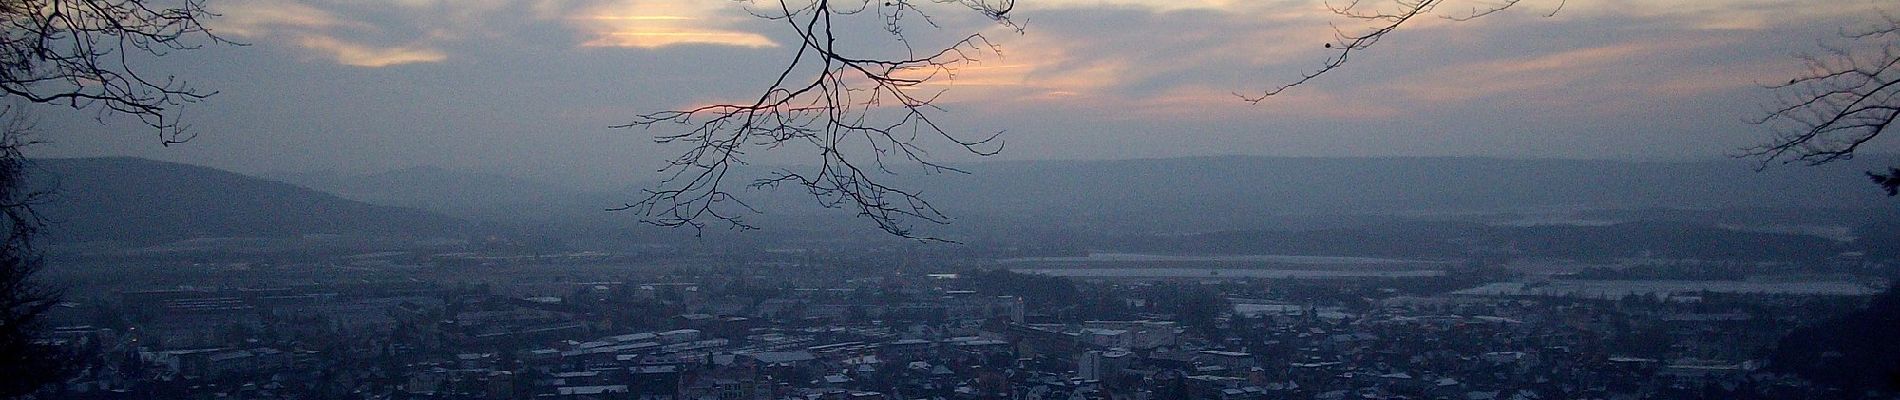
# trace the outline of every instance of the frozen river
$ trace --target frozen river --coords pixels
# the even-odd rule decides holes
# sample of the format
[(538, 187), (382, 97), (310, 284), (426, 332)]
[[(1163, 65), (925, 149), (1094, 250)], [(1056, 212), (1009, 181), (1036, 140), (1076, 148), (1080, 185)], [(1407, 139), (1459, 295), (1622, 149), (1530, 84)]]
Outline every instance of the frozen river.
[(1453, 294), (1500, 296), (1544, 296), (1616, 299), (1632, 294), (1650, 295), (1659, 294), (1693, 294), (1698, 292), (1860, 296), (1878, 293), (1884, 287), (1870, 282), (1835, 281), (1758, 282), (1750, 281), (1597, 280), (1557, 280), (1544, 283), (1502, 282), (1459, 291)]
[(1042, 264), (1065, 263), (1259, 263), (1305, 265), (1387, 265), (1440, 264), (1444, 262), (1432, 261), (1363, 257), (1313, 256), (1285, 255), (1169, 255), (1130, 253), (1111, 253), (1092, 253), (1086, 256), (1060, 257), (1032, 257), (1004, 259), (999, 261), (1006, 264), (1021, 263)]
[(1437, 270), (1315, 270), (1267, 269), (1151, 268), (1026, 268), (1012, 270), (1021, 273), (1040, 274), (1054, 276), (1084, 278), (1250, 278), (1273, 279), (1321, 279), (1344, 278), (1382, 278), (1442, 276), (1445, 272)]

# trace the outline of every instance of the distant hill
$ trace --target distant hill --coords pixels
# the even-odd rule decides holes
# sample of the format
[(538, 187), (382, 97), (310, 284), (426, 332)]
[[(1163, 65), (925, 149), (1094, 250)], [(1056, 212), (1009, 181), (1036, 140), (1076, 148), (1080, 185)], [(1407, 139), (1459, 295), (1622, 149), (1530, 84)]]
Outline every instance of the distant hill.
[(1729, 261), (1790, 261), (1823, 260), (1844, 251), (1862, 249), (1856, 246), (1810, 235), (1740, 231), (1681, 221), (1643, 221), (1603, 225), (1498, 226), (1452, 222), (1396, 222), (1347, 228), (1300, 231), (1246, 230), (1154, 238), (1138, 238), (1111, 244), (1119, 248), (1168, 253), (1235, 254), (1283, 254), (1417, 258), (1454, 258), (1476, 253), (1492, 253), (1579, 260), (1603, 260), (1629, 258), (1691, 259)]
[[(1758, 172), (1753, 161), (1648, 162), (1591, 160), (1464, 158), (1300, 158), (1240, 156), (1096, 161), (1017, 161), (963, 165), (971, 174), (916, 175), (886, 179), (902, 187), (916, 189), (955, 218), (1018, 229), (1053, 224), (1083, 225), (1093, 229), (1194, 232), (1268, 228), (1289, 222), (1288, 217), (1376, 215), (1429, 216), (1494, 213), (1547, 214), (1583, 214), (1591, 210), (1866, 209), (1899, 205), (1867, 180), (1863, 171), (1896, 164), (1900, 158), (1874, 155), (1821, 167), (1777, 166)], [(784, 189), (762, 204), (809, 211), (809, 200)]]
[(366, 204), (301, 187), (205, 167), (133, 158), (35, 159), (30, 175), (37, 186), (56, 190), (40, 211), (51, 223), (46, 236), (53, 241), (117, 241), (136, 244), (150, 244), (202, 237), (289, 237), (314, 234), (421, 237), (457, 235), (463, 222), (449, 217), (412, 209)]
[(1216, 157), (1206, 158), (1059, 163), (994, 166), (995, 176), (1026, 175), (1046, 182), (1056, 177), (1061, 187), (1027, 180), (1028, 186), (1006, 185), (1002, 187), (1027, 194), (1060, 194), (1071, 197), (1102, 197), (1144, 207), (1194, 206), (1231, 207), (1238, 202), (1252, 203), (1245, 208), (1281, 213), (1344, 213), (1493, 211), (1558, 206), (1634, 208), (1649, 207), (1704, 207), (1793, 205), (1838, 206), (1879, 198), (1876, 190), (1855, 170), (1838, 166), (1827, 168), (1778, 168), (1757, 174), (1752, 163), (1734, 160), (1677, 163), (1580, 160), (1525, 160), (1478, 158), (1298, 158)]
[(630, 195), (594, 192), (504, 175), (461, 171), (425, 166), (368, 174), (343, 174), (330, 171), (274, 174), (276, 179), (335, 194), (345, 198), (374, 204), (421, 209), (465, 219), (519, 226), (553, 226), (600, 225), (608, 220), (623, 224), (638, 223), (631, 215), (607, 213), (604, 209), (623, 204)]
[[(919, 226), (926, 233), (964, 237), (1049, 231), (1188, 233), (1263, 229), (1304, 230), (1340, 227), (1340, 221), (1373, 221), (1401, 217), (1517, 214), (1524, 218), (1588, 218), (1620, 223), (1659, 216), (1719, 223), (1812, 223), (1832, 209), (1860, 210), (1894, 203), (1861, 173), (1900, 161), (1897, 157), (1869, 155), (1850, 162), (1820, 167), (1778, 166), (1757, 173), (1757, 164), (1744, 159), (1689, 162), (1471, 158), (1303, 158), (1236, 156), (1122, 160), (985, 162), (960, 165), (971, 174), (910, 174), (881, 177), (885, 183), (919, 192), (956, 220), (951, 226)], [(279, 174), (287, 181), (369, 203), (424, 209), (466, 219), (594, 233), (647, 232), (632, 213), (607, 213), (601, 209), (639, 198), (637, 190), (604, 193), (505, 176), (422, 167), (365, 175), (326, 173)], [(800, 189), (784, 187), (776, 191), (742, 191), (738, 193), (766, 214), (747, 216), (767, 231), (756, 234), (851, 240), (876, 233), (850, 212), (819, 209)], [(1846, 213), (1824, 223), (1855, 224), (1862, 214)], [(762, 175), (768, 167), (754, 166), (733, 175), (736, 188), (743, 174)]]

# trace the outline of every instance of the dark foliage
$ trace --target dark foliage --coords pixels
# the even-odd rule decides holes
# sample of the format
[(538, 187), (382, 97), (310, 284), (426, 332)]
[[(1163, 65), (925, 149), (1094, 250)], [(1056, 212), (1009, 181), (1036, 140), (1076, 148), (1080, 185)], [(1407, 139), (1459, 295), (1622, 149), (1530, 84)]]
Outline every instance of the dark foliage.
[[(196, 40), (223, 43), (199, 22), (213, 15), (196, 0), (171, 1), (127, 0), (9, 0), (0, 3), (0, 98), (133, 117), (158, 131), (162, 144), (179, 143), (191, 137), (177, 119), (177, 106), (210, 96), (172, 77), (143, 74), (135, 64), (140, 59), (195, 47)], [(4, 242), (0, 242), (0, 398), (27, 394), (65, 374), (74, 365), (61, 361), (55, 351), (36, 342), (43, 312), (57, 302), (58, 294), (33, 281), (43, 259), (33, 244), (44, 222), (34, 208), (40, 189), (27, 182), (26, 158), (22, 153), (30, 127), (16, 109), (0, 112), (0, 173), (0, 214), (4, 214)]]
[[(33, 246), (43, 224), (32, 208), (41, 196), (27, 187), (24, 181), (28, 163), (19, 151), (26, 143), (22, 138), (25, 133), (17, 119), (10, 119), (0, 140), (0, 224), (4, 225), (0, 231), (6, 237), (0, 239), (0, 398), (11, 398), (34, 392), (38, 388), (67, 374), (70, 366), (61, 359), (56, 348), (36, 341), (43, 329), (41, 316), (57, 302), (57, 293), (33, 280), (33, 275), (43, 267), (43, 259)], [(0, 113), (0, 118), (17, 117), (16, 113)]]
[(1888, 196), (1893, 196), (1900, 195), (1900, 167), (1894, 167), (1889, 169), (1888, 173), (1884, 174), (1869, 172), (1867, 174), (1872, 181), (1883, 188)]
[(1214, 338), (1219, 337), (1221, 330), (1219, 319), (1233, 309), (1231, 304), (1215, 290), (1201, 286), (1187, 286), (1183, 285), (1174, 297), (1169, 298), (1172, 302), (1163, 306), (1170, 308), (1179, 323), (1203, 337)]
[(1854, 392), (1866, 390), (1900, 391), (1900, 342), (1894, 339), (1900, 337), (1900, 289), (1892, 288), (1874, 298), (1865, 309), (1797, 330), (1782, 339), (1770, 359), (1772, 369), (1794, 373), (1816, 381), (1840, 386)]

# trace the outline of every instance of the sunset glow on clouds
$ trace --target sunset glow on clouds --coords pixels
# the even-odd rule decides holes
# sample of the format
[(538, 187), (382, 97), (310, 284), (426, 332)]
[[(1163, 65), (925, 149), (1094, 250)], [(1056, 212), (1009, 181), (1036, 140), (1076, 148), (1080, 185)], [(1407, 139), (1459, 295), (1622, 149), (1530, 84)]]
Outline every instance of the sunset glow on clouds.
[(625, 47), (651, 49), (682, 45), (709, 45), (757, 48), (777, 45), (764, 35), (725, 27), (752, 18), (734, 3), (705, 1), (572, 1), (550, 0), (535, 2), (480, 1), (444, 2), (423, 0), (386, 2), (264, 0), (220, 4), (221, 23), (215, 26), (222, 33), (249, 41), (284, 41), (339, 64), (360, 67), (381, 67), (414, 63), (440, 62), (450, 57), (444, 47), (454, 41), (480, 40), (522, 33), (490, 30), (495, 28), (518, 27), (535, 20), (558, 21), (584, 40), (574, 45), (582, 47)]
[[(1574, 143), (1711, 157), (1755, 141), (1744, 123), (1761, 101), (1760, 83), (1783, 79), (1802, 67), (1794, 56), (1900, 8), (1872, 2), (1817, 3), (1791, 0), (1527, 1), (1474, 22), (1445, 19), (1497, 2), (1449, 1), (1323, 78), (1253, 106), (1236, 94), (1253, 95), (1316, 69), (1333, 51), (1334, 27), (1353, 31), (1370, 25), (1334, 14), (1319, 0), (1018, 0), (1010, 16), (1026, 29), (1022, 33), (996, 24), (954, 3), (920, 2), (932, 20), (910, 19), (906, 27), (916, 51), (932, 51), (967, 34), (982, 33), (1001, 50), (972, 52), (975, 61), (936, 73), (916, 94), (933, 96), (947, 110), (936, 119), (952, 129), (1023, 132), (1000, 158), (1197, 155), (1209, 148), (1243, 154), (1389, 155), (1443, 154), (1592, 157), (1592, 149)], [(470, 147), (454, 161), (399, 146), (325, 149), (361, 159), (411, 163), (502, 161), (519, 151), (583, 155), (564, 163), (597, 166), (665, 156), (647, 133), (609, 129), (635, 113), (755, 97), (788, 63), (798, 43), (785, 22), (763, 20), (751, 13), (777, 10), (775, 0), (214, 0), (212, 30), (249, 46), (218, 49), (213, 57), (185, 51), (177, 62), (199, 63), (177, 75), (224, 93), (193, 112), (206, 132), (233, 131), (223, 140), (249, 149), (312, 148), (286, 144), (324, 135), (360, 135), (340, 143), (382, 143), (390, 138), (370, 135), (405, 131), (417, 146)], [(852, 21), (839, 44), (855, 51), (904, 54), (903, 43), (884, 33), (874, 11), (839, 16)], [(1443, 135), (1401, 135), (1429, 120), (1436, 132), (1457, 132), (1464, 147), (1451, 147)], [(269, 163), (242, 159), (253, 150), (206, 154), (226, 166)], [(581, 143), (573, 135), (599, 135), (614, 144)], [(298, 105), (261, 107), (296, 93)], [(1361, 2), (1371, 10), (1390, 9), (1392, 2)], [(113, 153), (99, 148), (71, 150), (76, 154)], [(272, 125), (285, 119), (322, 122)]]
[(302, 47), (329, 55), (339, 64), (361, 67), (382, 67), (414, 63), (438, 62), (448, 58), (446, 54), (439, 50), (428, 48), (397, 46), (391, 47), (375, 47), (352, 43), (321, 35), (311, 35), (301, 38), (297, 43)]
[(581, 46), (598, 47), (626, 47), (650, 49), (681, 45), (715, 45), (757, 48), (778, 46), (763, 34), (732, 29), (728, 26), (749, 17), (733, 2), (703, 1), (628, 1), (595, 6), (568, 18), (591, 37)]
[(379, 67), (415, 63), (437, 62), (448, 58), (444, 52), (427, 46), (374, 44), (354, 41), (339, 36), (348, 33), (376, 32), (379, 28), (367, 22), (351, 20), (308, 4), (285, 0), (265, 0), (224, 5), (220, 10), (223, 15), (216, 26), (217, 32), (245, 41), (282, 41), (310, 52), (317, 58), (343, 65), (359, 67)]
[[(1331, 41), (1335, 25), (1351, 31), (1364, 23), (1331, 14), (1326, 3), (1314, 1), (1144, 0), (1021, 0), (1018, 18), (1037, 27), (1019, 36), (993, 26), (975, 26), (1001, 41), (1008, 56), (971, 64), (929, 85), (960, 90), (955, 99), (979, 99), (989, 96), (1045, 101), (1104, 95), (1145, 96), (1168, 91), (1165, 87), (1253, 86), (1257, 91), (1275, 76), (1298, 76), (1329, 54), (1316, 45)], [(452, 58), (450, 43), (519, 34), (493, 29), (522, 26), (520, 19), (551, 21), (567, 29), (575, 47), (651, 50), (692, 45), (756, 48), (779, 48), (770, 24), (758, 24), (753, 12), (776, 9), (776, 1), (630, 0), (446, 1), (263, 0), (223, 3), (221, 31), (244, 40), (277, 41), (309, 51), (315, 58), (358, 68), (441, 62)], [(1763, 29), (1779, 18), (1865, 12), (1866, 6), (1819, 7), (1782, 1), (1751, 0), (1718, 2), (1686, 1), (1528, 2), (1490, 19), (1508, 19), (1556, 12), (1542, 18), (1556, 20), (1595, 19), (1670, 20), (1687, 29)], [(1443, 89), (1426, 89), (1431, 79), (1404, 83), (1397, 91), (1428, 101), (1458, 101), (1491, 92), (1509, 92), (1549, 86), (1575, 74), (1537, 73), (1576, 69), (1577, 62), (1591, 62), (1591, 68), (1612, 67), (1600, 58), (1580, 58), (1582, 49), (1550, 48), (1543, 54), (1514, 54), (1495, 60), (1457, 60), (1466, 70)], [(1403, 34), (1425, 36), (1434, 31), (1463, 29), (1490, 21), (1457, 22), (1442, 18), (1422, 18)], [(1457, 16), (1493, 5), (1487, 2), (1452, 2), (1439, 6), (1440, 15)], [(936, 17), (970, 17), (956, 6), (939, 6)], [(896, 45), (889, 37), (846, 37), (861, 43)], [(1632, 49), (1632, 43), (1597, 43), (1595, 49)], [(1361, 3), (1362, 10), (1378, 11), (1388, 3)], [(1615, 56), (1640, 56), (1627, 50)], [(1426, 65), (1435, 71), (1448, 65)]]

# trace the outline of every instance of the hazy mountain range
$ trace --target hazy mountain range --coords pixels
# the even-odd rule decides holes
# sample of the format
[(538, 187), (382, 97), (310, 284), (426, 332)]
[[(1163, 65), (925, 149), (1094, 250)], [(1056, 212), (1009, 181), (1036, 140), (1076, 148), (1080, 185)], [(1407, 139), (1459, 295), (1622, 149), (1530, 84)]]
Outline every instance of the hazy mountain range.
[(605, 209), (627, 202), (623, 195), (589, 191), (548, 183), (496, 174), (458, 171), (434, 167), (416, 167), (378, 173), (350, 175), (329, 171), (277, 174), (271, 178), (369, 203), (420, 209), (477, 221), (542, 224), (556, 221), (568, 222), (606, 218)]
[[(973, 166), (970, 175), (947, 175), (936, 199), (954, 211), (973, 213), (1074, 213), (1108, 223), (1119, 220), (1147, 226), (1172, 226), (1182, 230), (1248, 227), (1263, 216), (1391, 214), (1419, 215), (1511, 212), (1540, 212), (1598, 209), (1864, 208), (1887, 199), (1860, 173), (1873, 166), (1834, 165), (1818, 168), (1779, 167), (1756, 173), (1754, 163), (1738, 160), (1694, 162), (1635, 162), (1579, 160), (1523, 160), (1476, 158), (1307, 158), (1213, 157), (1150, 160), (998, 163)], [(1861, 163), (1884, 166), (1870, 157)]]
[(211, 168), (133, 158), (36, 159), (32, 173), (37, 186), (51, 190), (38, 209), (50, 224), (46, 231), (51, 241), (114, 241), (132, 244), (152, 244), (201, 237), (285, 237), (316, 234), (349, 234), (411, 236), (454, 235), (468, 223), (462, 220), (423, 210), (369, 204), (286, 183), (252, 177)]
[[(1852, 224), (1869, 210), (1892, 209), (1897, 202), (1883, 195), (1860, 173), (1897, 161), (1892, 157), (1865, 157), (1853, 163), (1814, 168), (1778, 167), (1759, 172), (1747, 161), (1657, 162), (1467, 158), (1322, 158), (1206, 157), (1146, 160), (989, 162), (965, 166), (972, 173), (892, 177), (889, 182), (918, 190), (958, 220), (953, 225), (923, 227), (958, 235), (982, 235), (982, 231), (1109, 230), (1152, 233), (1303, 229), (1316, 220), (1341, 221), (1380, 216), (1415, 218), (1482, 216), (1500, 223), (1600, 219), (1611, 222), (1674, 215), (1679, 218), (1737, 217)], [(59, 194), (47, 207), (61, 239), (147, 242), (194, 236), (274, 236), (325, 233), (450, 235), (473, 224), (520, 226), (575, 235), (641, 231), (635, 215), (603, 211), (633, 198), (638, 192), (600, 193), (505, 176), (424, 167), (362, 175), (330, 173), (281, 174), (272, 180), (190, 165), (126, 158), (38, 160), (43, 181), (56, 182)], [(755, 218), (767, 235), (832, 230), (863, 231), (866, 224), (843, 211), (818, 209), (796, 191), (751, 193), (769, 214)]]

